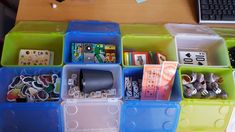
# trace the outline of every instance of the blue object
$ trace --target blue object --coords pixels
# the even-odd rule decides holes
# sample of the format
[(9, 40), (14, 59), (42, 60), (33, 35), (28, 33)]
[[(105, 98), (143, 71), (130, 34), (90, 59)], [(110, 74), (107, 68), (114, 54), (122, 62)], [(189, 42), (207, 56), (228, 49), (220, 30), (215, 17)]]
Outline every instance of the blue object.
[(60, 101), (54, 102), (48, 102), (26, 103), (13, 103), (7, 102), (6, 98), (8, 87), (8, 86), (11, 82), (13, 77), (20, 75), (35, 75), (42, 74), (55, 73), (59, 75), (60, 78), (61, 76), (61, 68), (43, 67), (11, 67), (5, 68), (5, 67), (0, 69), (0, 82), (1, 86), (0, 91), (0, 132), (62, 132), (63, 130), (63, 124), (62, 120), (63, 120), (61, 107), (60, 105)]
[[(181, 101), (181, 97), (180, 84), (178, 71), (177, 71), (171, 96), (170, 100), (168, 101), (163, 101), (157, 100), (149, 101), (135, 100), (131, 101), (129, 100), (124, 102), (122, 107), (121, 114), (120, 132), (175, 132), (177, 128), (180, 112), (180, 106), (179, 102)], [(124, 76), (141, 76), (143, 73), (143, 68), (124, 68), (123, 71)]]
[[(121, 48), (121, 41), (119, 25), (116, 23), (109, 22), (89, 21), (70, 21), (69, 24), (66, 35), (65, 34), (64, 45), (64, 63), (67, 64), (81, 64), (84, 62), (73, 63), (71, 59), (71, 49), (72, 43), (87, 43), (106, 44), (114, 44), (116, 47), (116, 63), (114, 64), (120, 64), (121, 62), (122, 57)], [(108, 63), (102, 63), (105, 64), (110, 64)]]

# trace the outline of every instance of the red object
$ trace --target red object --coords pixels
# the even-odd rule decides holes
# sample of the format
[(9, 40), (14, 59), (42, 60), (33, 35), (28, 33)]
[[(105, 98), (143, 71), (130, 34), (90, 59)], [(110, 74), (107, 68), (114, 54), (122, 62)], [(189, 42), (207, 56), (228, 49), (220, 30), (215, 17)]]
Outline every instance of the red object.
[[(140, 65), (149, 64), (149, 56), (148, 52), (132, 52), (132, 62), (135, 62), (132, 64), (136, 65)], [(146, 57), (143, 57), (144, 56)]]

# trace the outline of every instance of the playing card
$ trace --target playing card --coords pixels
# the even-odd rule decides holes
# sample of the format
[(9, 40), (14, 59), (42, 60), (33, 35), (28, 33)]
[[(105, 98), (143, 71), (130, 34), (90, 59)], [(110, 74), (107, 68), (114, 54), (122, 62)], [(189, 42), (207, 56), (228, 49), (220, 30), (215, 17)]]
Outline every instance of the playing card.
[(179, 55), (180, 63), (183, 64), (199, 65), (207, 65), (207, 56), (206, 52), (202, 52), (186, 51), (179, 51)]
[(19, 55), (19, 59), (18, 64), (21, 65), (49, 65), (50, 63), (50, 58), (52, 57), (53, 53), (51, 55), (51, 52), (47, 50), (35, 50), (21, 49)]

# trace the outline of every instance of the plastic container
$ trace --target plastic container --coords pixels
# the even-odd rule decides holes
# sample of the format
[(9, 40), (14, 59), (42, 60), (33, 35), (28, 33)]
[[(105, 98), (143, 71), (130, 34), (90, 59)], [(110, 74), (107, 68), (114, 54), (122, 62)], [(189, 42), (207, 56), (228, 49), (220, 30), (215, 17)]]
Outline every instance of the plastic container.
[[(200, 25), (179, 24), (166, 24), (166, 27), (172, 35), (173, 36), (175, 37), (174, 42), (176, 44), (177, 48), (177, 58), (179, 63), (180, 63), (180, 59), (179, 54), (180, 51), (189, 51), (202, 52), (206, 52), (207, 56), (207, 66), (220, 67), (229, 67), (230, 63), (227, 48), (223, 39), (223, 38), (220, 37), (210, 29), (208, 27)], [(187, 64), (180, 64), (183, 65), (188, 65), (195, 66), (197, 65)]]
[(0, 131), (5, 132), (9, 131), (12, 132), (17, 132), (21, 131), (24, 132), (30, 132), (34, 131), (35, 132), (52, 132), (50, 131), (62, 132), (63, 128), (62, 121), (62, 112), (61, 107), (59, 103), (61, 101), (53, 102), (49, 102), (27, 103), (13, 103), (7, 102), (6, 97), (8, 86), (11, 82), (13, 77), (23, 74), (24, 75), (34, 75), (39, 74), (56, 73), (60, 75), (61, 73), (61, 68), (41, 67), (37, 67), (32, 68), (28, 67), (24, 68), (25, 67), (18, 67), (14, 68), (12, 67), (10, 68), (1, 68), (0, 71), (1, 78), (0, 79), (1, 88), (0, 93)]
[[(166, 56), (168, 61), (177, 61), (177, 56), (176, 58), (177, 53), (175, 44), (171, 42), (173, 39), (164, 26), (160, 25), (152, 25), (134, 24), (124, 24), (119, 27), (121, 27), (122, 41), (122, 47), (123, 51), (126, 50), (134, 50), (138, 52), (147, 52), (151, 51), (158, 52)], [(128, 67), (124, 64), (124, 57), (122, 60), (122, 64), (124, 67)], [(137, 67), (135, 66), (128, 66), (129, 67)]]
[[(63, 69), (63, 73), (62, 88), (61, 98), (64, 100), (85, 100), (83, 99), (75, 99), (71, 97), (68, 96), (68, 91), (69, 87), (68, 84), (68, 80), (71, 76), (74, 72), (75, 73), (79, 74), (81, 69), (101, 70), (108, 71), (112, 72), (113, 76), (113, 80), (114, 80), (113, 84), (113, 88), (117, 88), (116, 89), (117, 96), (112, 99), (121, 99), (123, 94), (122, 87), (122, 70), (120, 66), (115, 64), (111, 65), (107, 65), (91, 64), (87, 64), (83, 65), (65, 65)], [(95, 100), (97, 100), (96, 98)]]
[(214, 31), (222, 37), (224, 38), (228, 49), (235, 47), (235, 29), (227, 28), (213, 28)]
[[(199, 131), (206, 132), (210, 131), (217, 132), (225, 131), (231, 115), (233, 109), (233, 105), (235, 98), (234, 80), (233, 79), (232, 70), (228, 68), (216, 68), (200, 67), (196, 67), (182, 66), (180, 69), (180, 77), (182, 74), (195, 72), (198, 73), (215, 73), (215, 74), (224, 78), (224, 82), (221, 86), (221, 88), (227, 92), (228, 96), (229, 97), (225, 100), (219, 99), (195, 99), (185, 98), (183, 95), (182, 98), (181, 107), (182, 107), (179, 124), (178, 129), (179, 132)], [(182, 90), (183, 89), (181, 84), (181, 92)], [(181, 81), (182, 83), (182, 78)]]
[(54, 52), (54, 62), (52, 66), (62, 66), (63, 62), (62, 57), (63, 59), (63, 36), (67, 25), (66, 23), (54, 22), (37, 22), (32, 21), (28, 22), (21, 22), (16, 25), (15, 28), (13, 28), (11, 32), (6, 35), (3, 48), (1, 63), (4, 66), (18, 66), (19, 51), (22, 49), (26, 49), (45, 50), (49, 50)]
[[(69, 64), (73, 64), (72, 60), (71, 59), (71, 46), (73, 42), (80, 43), (87, 43), (106, 44), (112, 44), (116, 46), (116, 63), (101, 63), (104, 64), (120, 64), (121, 62), (121, 49), (120, 34), (119, 25), (116, 23), (109, 22), (91, 21), (70, 21), (69, 24), (67, 32), (65, 36), (64, 44), (65, 42), (64, 49), (64, 63)], [(81, 64), (84, 62), (78, 62)]]
[[(126, 100), (123, 105), (121, 115), (121, 127), (120, 131), (123, 132), (156, 132), (154, 131), (163, 132), (175, 132), (178, 124), (180, 109), (181, 109), (179, 103), (181, 100), (181, 92), (179, 88), (179, 78), (178, 73), (177, 71), (175, 78), (174, 84), (170, 100), (168, 101), (162, 101), (158, 100), (154, 101), (130, 100)], [(141, 76), (144, 69), (140, 68), (124, 68), (123, 71), (124, 76)]]
[(66, 22), (61, 22), (45, 21), (19, 21), (21, 22), (17, 22), (17, 23), (13, 29), (12, 28), (11, 32), (16, 32), (33, 33), (59, 33), (64, 34), (67, 29), (68, 23)]
[(74, 102), (66, 101), (63, 105), (64, 117), (64, 121), (65, 127), (64, 132), (77, 132), (75, 131), (84, 132), (119, 132), (120, 121), (121, 101), (109, 101), (111, 102), (105, 101), (84, 102)]

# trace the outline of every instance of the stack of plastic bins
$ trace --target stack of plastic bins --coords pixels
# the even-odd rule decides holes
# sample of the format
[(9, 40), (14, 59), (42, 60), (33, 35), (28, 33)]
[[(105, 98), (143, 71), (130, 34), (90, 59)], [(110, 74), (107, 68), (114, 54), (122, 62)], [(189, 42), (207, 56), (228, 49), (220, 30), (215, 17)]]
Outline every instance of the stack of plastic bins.
[[(154, 131), (163, 132), (172, 132), (176, 131), (177, 126), (180, 112), (180, 107), (179, 103), (181, 100), (181, 95), (179, 83), (179, 77), (177, 71), (175, 78), (173, 89), (170, 100), (169, 101), (151, 100), (147, 101), (139, 100), (126, 100), (124, 95), (124, 103), (122, 108), (121, 117), (121, 127), (120, 131), (123, 132), (156, 132)], [(176, 55), (176, 47), (172, 42), (172, 38), (166, 29), (161, 25), (140, 25), (121, 25), (122, 41), (123, 49), (127, 48), (136, 50), (137, 51), (158, 51), (162, 52), (167, 56), (168, 60), (175, 61), (177, 60)], [(136, 76), (142, 77), (143, 73), (143, 67), (126, 66), (123, 70), (123, 80), (125, 76), (132, 77), (138, 77)], [(125, 90), (124, 85), (122, 90)]]
[[(7, 36), (6, 36), (3, 50), (2, 61), (2, 65), (6, 67), (1, 68), (0, 73), (0, 84), (1, 88), (0, 97), (0, 131), (7, 132), (20, 132), (18, 131), (27, 132), (52, 132), (50, 131), (60, 132), (63, 130), (62, 125), (62, 111), (60, 101), (55, 102), (19, 103), (12, 103), (7, 101), (6, 98), (8, 87), (12, 80), (15, 76), (24, 75), (33, 75), (50, 74), (54, 73), (59, 75), (60, 78), (62, 69), (60, 66), (62, 65), (63, 47), (63, 35), (67, 27), (67, 23), (53, 22), (40, 22), (28, 21), (26, 22), (19, 22)], [(21, 67), (17, 65), (18, 57), (20, 49), (46, 49), (54, 51), (55, 55), (55, 61), (54, 65), (50, 66), (31, 66)]]
[[(221, 87), (228, 93), (228, 99), (224, 100), (220, 99), (194, 99), (182, 97), (181, 108), (182, 106), (178, 130), (179, 132), (200, 131), (209, 131), (218, 132), (225, 131), (232, 111), (233, 105), (235, 98), (235, 92), (232, 71), (229, 67), (230, 65), (227, 48), (223, 39), (217, 35), (210, 29), (204, 26), (195, 25), (177, 24), (167, 24), (166, 26), (175, 38), (175, 43), (177, 46), (178, 52), (181, 50), (188, 50), (203, 51), (207, 53), (208, 66), (203, 66), (187, 65), (181, 64), (179, 72), (181, 77), (182, 74), (195, 72), (196, 73), (203, 73), (205, 74), (210, 73), (214, 73), (224, 78), (224, 82)], [(182, 82), (181, 78), (181, 91), (183, 91)], [(218, 60), (213, 60), (216, 58)]]
[[(121, 55), (120, 36), (119, 25), (115, 23), (106, 22), (88, 21), (74, 21), (69, 23), (69, 27), (65, 37), (65, 56), (64, 61), (69, 65), (65, 65), (63, 69), (63, 76), (62, 87), (63, 85), (62, 94), (63, 103), (64, 123), (64, 132), (73, 132), (77, 131), (82, 132), (119, 132), (120, 126), (120, 114), (122, 102), (121, 99), (123, 94), (122, 87), (122, 70), (119, 64), (121, 60)], [(79, 74), (81, 69), (88, 69), (110, 71), (113, 75), (113, 86), (116, 90), (116, 96), (109, 98), (105, 98), (83, 99), (73, 98), (68, 95), (68, 88), (69, 90), (68, 82), (68, 78), (70, 78), (72, 73)], [(116, 52), (117, 58), (116, 63), (112, 64), (73, 64), (69, 58), (71, 45), (72, 42), (80, 42), (110, 44), (115, 44), (117, 48)]]
[[(228, 49), (233, 48), (231, 47), (235, 47), (235, 29), (227, 28), (213, 28), (214, 31), (225, 39), (226, 44)], [(232, 116), (231, 116), (229, 124), (227, 128), (227, 132), (233, 132), (235, 129), (235, 110), (234, 108), (233, 112)], [(235, 80), (235, 70), (233, 67), (233, 76)]]

